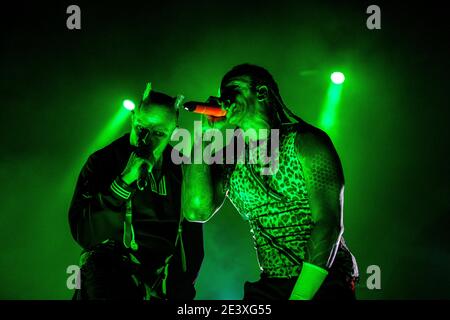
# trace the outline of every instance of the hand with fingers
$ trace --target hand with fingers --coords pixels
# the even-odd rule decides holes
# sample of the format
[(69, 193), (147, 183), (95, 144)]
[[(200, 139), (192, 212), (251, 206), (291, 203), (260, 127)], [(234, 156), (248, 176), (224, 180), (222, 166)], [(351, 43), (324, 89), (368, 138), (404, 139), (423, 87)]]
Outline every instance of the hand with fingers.
[(138, 180), (141, 174), (141, 169), (144, 165), (148, 167), (148, 171), (150, 172), (154, 165), (154, 158), (152, 153), (150, 157), (145, 159), (137, 155), (136, 152), (132, 152), (130, 156), (127, 164), (121, 175), (123, 181), (129, 185)]

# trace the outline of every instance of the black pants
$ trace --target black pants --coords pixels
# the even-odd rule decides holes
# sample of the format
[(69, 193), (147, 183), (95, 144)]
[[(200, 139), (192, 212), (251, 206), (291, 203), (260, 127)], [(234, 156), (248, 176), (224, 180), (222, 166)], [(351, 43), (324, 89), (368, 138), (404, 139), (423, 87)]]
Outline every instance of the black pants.
[(143, 265), (134, 262), (129, 251), (119, 244), (111, 241), (96, 246), (88, 252), (84, 253), (85, 260), (81, 267), (81, 287), (75, 294), (74, 299), (79, 300), (141, 300), (148, 299), (150, 291), (149, 289), (153, 287), (152, 296), (153, 299), (161, 297), (161, 289), (162, 273), (158, 273), (159, 268), (155, 266)]
[[(288, 279), (290, 278), (270, 278), (263, 274), (262, 273), (260, 280), (253, 282), (246, 282), (244, 288), (244, 300), (260, 301), (281, 300), (288, 300), (291, 294), (298, 277)], [(355, 283), (356, 279), (345, 275), (334, 272), (330, 272), (322, 285), (314, 297), (314, 300), (356, 300), (355, 291)]]

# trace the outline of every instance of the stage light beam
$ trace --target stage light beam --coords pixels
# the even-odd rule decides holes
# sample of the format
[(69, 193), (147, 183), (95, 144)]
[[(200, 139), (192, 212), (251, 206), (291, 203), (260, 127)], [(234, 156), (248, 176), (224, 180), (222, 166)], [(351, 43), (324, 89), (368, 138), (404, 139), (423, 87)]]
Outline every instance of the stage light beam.
[(333, 72), (331, 75), (331, 82), (329, 85), (320, 116), (319, 121), (319, 127), (325, 131), (330, 134), (334, 127), (336, 123), (338, 110), (340, 103), (343, 86), (345, 79), (345, 75), (341, 72)]

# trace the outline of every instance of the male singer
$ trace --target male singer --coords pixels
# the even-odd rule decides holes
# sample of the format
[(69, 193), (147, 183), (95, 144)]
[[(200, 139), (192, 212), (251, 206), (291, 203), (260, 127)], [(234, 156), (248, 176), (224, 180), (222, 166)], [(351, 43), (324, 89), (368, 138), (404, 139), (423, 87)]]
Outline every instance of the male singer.
[[(171, 148), (168, 144), (172, 133), (176, 129), (178, 118), (174, 98), (159, 92), (147, 91), (140, 105), (131, 115), (131, 132), (114, 141), (104, 148), (95, 152), (89, 157), (80, 174), (69, 212), (69, 218), (72, 235), (84, 250), (81, 257), (81, 289), (76, 292), (75, 299), (131, 299), (135, 300), (152, 299), (193, 299), (195, 295), (194, 283), (203, 259), (203, 245), (202, 226), (183, 220), (180, 211), (181, 183), (181, 167), (173, 164), (170, 157)], [(150, 150), (147, 154), (144, 149)]]
[[(355, 261), (343, 239), (343, 217), (344, 179), (341, 163), (332, 142), (325, 132), (308, 124), (293, 114), (283, 103), (278, 87), (271, 74), (264, 68), (248, 64), (235, 66), (223, 77), (221, 85), (221, 101), (228, 101), (225, 123), (231, 124), (244, 131), (269, 132), (279, 130), (278, 152), (279, 156), (277, 171), (270, 175), (262, 175), (266, 162), (251, 163), (246, 159), (252, 159), (246, 153), (250, 148), (234, 151), (244, 157), (245, 161), (231, 165), (217, 165), (195, 164), (187, 165), (184, 172), (182, 199), (183, 203), (183, 213), (190, 221), (207, 221), (222, 205), (225, 197), (229, 198), (240, 213), (248, 221), (260, 264), (261, 279), (253, 283), (247, 282), (244, 289), (244, 299), (263, 300), (355, 299), (354, 286), (358, 273)], [(267, 148), (269, 133), (262, 138), (247, 142), (258, 147), (252, 151), (259, 154)], [(202, 145), (200, 140), (195, 145)]]

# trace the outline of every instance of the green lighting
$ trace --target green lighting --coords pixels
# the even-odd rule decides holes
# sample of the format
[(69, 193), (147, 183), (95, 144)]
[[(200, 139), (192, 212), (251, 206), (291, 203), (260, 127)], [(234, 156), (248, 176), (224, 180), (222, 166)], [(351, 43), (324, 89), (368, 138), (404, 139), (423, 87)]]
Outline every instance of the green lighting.
[(135, 109), (135, 105), (133, 101), (127, 99), (123, 101), (123, 107), (126, 109), (131, 111)]
[(100, 131), (97, 136), (92, 139), (91, 143), (84, 148), (84, 152), (81, 153), (79, 159), (73, 160), (72, 166), (77, 169), (73, 171), (69, 170), (65, 180), (62, 181), (61, 190), (69, 190), (73, 193), (73, 184), (77, 177), (79, 170), (86, 161), (88, 156), (99, 149), (102, 148), (112, 142), (112, 140), (118, 138), (118, 134), (123, 130), (124, 126), (130, 119), (130, 112), (124, 108), (119, 108), (117, 111), (117, 106), (118, 100), (112, 106), (113, 110), (116, 109), (116, 111), (111, 118)]
[(343, 86), (340, 84), (335, 84), (333, 81), (329, 86), (320, 118), (320, 125), (319, 123), (320, 128), (329, 133), (335, 123), (337, 115), (337, 111), (339, 104), (342, 90)]
[(341, 84), (345, 81), (345, 77), (343, 73), (341, 72), (333, 72), (330, 77), (332, 82), (335, 84)]
[(112, 139), (117, 138), (117, 134), (129, 118), (130, 114), (126, 109), (120, 108), (116, 113), (110, 120), (96, 138), (93, 142), (89, 150), (91, 153), (103, 147), (112, 141)]

